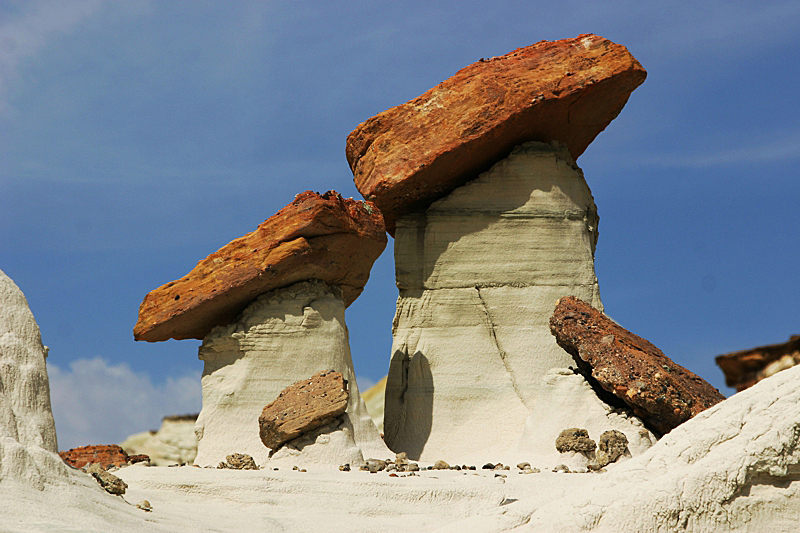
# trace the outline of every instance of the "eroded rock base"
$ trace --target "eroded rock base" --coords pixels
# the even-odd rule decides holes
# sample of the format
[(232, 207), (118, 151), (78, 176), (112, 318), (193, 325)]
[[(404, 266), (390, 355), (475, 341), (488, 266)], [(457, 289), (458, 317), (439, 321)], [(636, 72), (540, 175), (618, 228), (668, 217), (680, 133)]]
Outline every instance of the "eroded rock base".
[[(202, 381), (203, 407), (197, 421), (198, 450), (195, 465), (217, 465), (232, 453), (248, 453), (260, 467), (285, 460), (336, 465), (344, 463), (361, 464), (364, 458), (389, 454), (368, 414), (359, 394), (353, 369), (344, 317), (345, 305), (339, 290), (319, 281), (307, 281), (262, 295), (246, 309), (237, 321), (227, 326), (216, 328), (205, 338), (198, 355), (205, 363)], [(326, 426), (315, 431), (314, 435), (288, 442), (270, 459), (269, 450), (259, 439), (259, 418), (265, 406), (271, 402), (288, 386), (323, 370), (334, 370), (341, 373), (347, 381), (350, 392), (346, 411), (337, 427)]]

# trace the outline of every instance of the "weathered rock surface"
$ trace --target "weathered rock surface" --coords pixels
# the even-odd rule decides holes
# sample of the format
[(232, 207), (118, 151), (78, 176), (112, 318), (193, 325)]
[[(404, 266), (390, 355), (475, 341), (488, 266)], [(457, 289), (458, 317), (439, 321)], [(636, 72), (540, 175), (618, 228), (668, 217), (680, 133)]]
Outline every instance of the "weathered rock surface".
[(240, 470), (258, 470), (258, 467), (252, 457), (247, 454), (234, 453), (227, 456), (225, 462), (221, 462), (218, 468), (222, 468)]
[(258, 295), (308, 279), (318, 279), (341, 288), (346, 305), (352, 303), (361, 292), (368, 279), (371, 266), (384, 249), (387, 241), (382, 215), (370, 203), (343, 198), (333, 190), (321, 195), (307, 191), (297, 195), (293, 202), (258, 226), (256, 230), (231, 242), (202, 261), (183, 278), (166, 284), (149, 293), (140, 306), (138, 321), (134, 329), (134, 339), (154, 342), (170, 339), (202, 339), (216, 326), (230, 324)]
[(793, 335), (788, 342), (763, 346), (716, 356), (716, 362), (722, 370), (726, 379), (726, 385), (737, 388), (738, 393), (761, 380), (800, 363), (800, 335)]
[(584, 374), (631, 407), (636, 414), (662, 434), (667, 433), (683, 422), (724, 399), (720, 392), (694, 373), (675, 363), (649, 342), (624, 329), (595, 308), (574, 296), (560, 298), (550, 321), (550, 329), (559, 345), (572, 355)]
[(198, 414), (189, 414), (185, 415), (172, 415), (164, 417), (160, 428), (156, 431), (146, 431), (129, 436), (120, 445), (129, 455), (142, 454), (148, 455), (153, 466), (165, 466), (177, 464), (192, 464), (197, 453), (197, 438), (195, 434), (195, 425)]
[(609, 430), (602, 433), (598, 441), (597, 460), (600, 467), (605, 466), (618, 460), (619, 458), (630, 454), (628, 447), (628, 440), (625, 434), (616, 430)]
[[(597, 237), (597, 216), (594, 201), (581, 172), (564, 146), (531, 142), (521, 146), (486, 173), (437, 202), (424, 212), (398, 218), (395, 246), (396, 276), (400, 292), (393, 327), (392, 356), (387, 380), (384, 426), (385, 441), (394, 452), (406, 451), (411, 459), (432, 462), (444, 456), (458, 463), (478, 463), (481, 450), (493, 449), (499, 459), (516, 464), (515, 451), (543, 375), (551, 368), (565, 368), (574, 362), (554, 341), (547, 325), (555, 299), (573, 293), (601, 306), (592, 253)], [(549, 438), (548, 449), (564, 425), (560, 424)]]
[(589, 434), (587, 430), (579, 428), (568, 428), (561, 432), (555, 442), (555, 446), (558, 452), (562, 453), (569, 452), (574, 452), (587, 453), (594, 452), (597, 446), (596, 442), (589, 438)]
[(124, 495), (128, 487), (124, 481), (118, 477), (110, 473), (98, 462), (91, 462), (86, 465), (85, 471), (89, 474), (92, 475), (95, 479), (106, 492), (116, 495)]
[(118, 445), (90, 445), (59, 452), (59, 455), (66, 463), (75, 468), (81, 468), (88, 464), (94, 463), (99, 465), (106, 469), (115, 466), (119, 467), (127, 464), (129, 460), (128, 454)]
[(265, 446), (276, 451), (284, 443), (320, 426), (330, 423), (346, 411), (349, 396), (346, 382), (341, 373), (332, 371), (322, 371), (308, 379), (296, 382), (282, 391), (276, 400), (265, 406), (259, 418), (260, 437)]
[[(317, 463), (362, 465), (365, 456), (385, 457), (389, 454), (367, 412), (357, 388), (350, 352), (345, 317), (345, 305), (339, 288), (317, 281), (299, 283), (262, 295), (245, 310), (237, 321), (227, 326), (216, 328), (205, 338), (198, 355), (205, 364), (202, 380), (203, 406), (196, 425), (199, 449), (194, 464), (215, 466), (233, 452), (249, 454), (261, 467), (283, 462), (308, 465)], [(286, 444), (270, 457), (270, 450), (259, 439), (259, 418), (266, 404), (290, 385), (324, 370), (338, 371), (348, 383), (349, 396), (345, 413), (335, 423), (322, 426)]]
[(479, 61), (460, 70), (455, 75), (411, 101), (383, 112), (359, 125), (348, 137), (346, 153), (358, 190), (377, 205), (384, 215), (389, 232), (394, 235), (396, 218), (422, 208), (472, 179), (509, 154), (514, 147), (528, 141), (559, 141), (567, 145), (573, 159), (577, 159), (596, 136), (620, 113), (632, 91), (644, 81), (646, 72), (625, 47), (598, 36), (589, 34), (557, 41), (543, 41), (499, 57)]
[(0, 481), (13, 480), (41, 489), (45, 483), (67, 478), (67, 468), (56, 454), (58, 450), (55, 427), (50, 404), (49, 382), (46, 370), (47, 349), (42, 343), (40, 331), (23, 293), (5, 273), (0, 272)]

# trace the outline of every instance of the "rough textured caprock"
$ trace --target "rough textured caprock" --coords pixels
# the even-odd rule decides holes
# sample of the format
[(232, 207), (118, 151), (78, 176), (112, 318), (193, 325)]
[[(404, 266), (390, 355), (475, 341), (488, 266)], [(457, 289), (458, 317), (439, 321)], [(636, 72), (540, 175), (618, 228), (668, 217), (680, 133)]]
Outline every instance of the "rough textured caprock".
[(513, 147), (528, 141), (559, 141), (567, 145), (573, 158), (577, 159), (591, 142), (620, 113), (632, 91), (644, 81), (647, 73), (625, 47), (598, 36), (588, 34), (557, 41), (543, 41), (498, 57), (483, 59), (460, 70), (455, 75), (411, 101), (383, 112), (362, 123), (347, 137), (346, 154), (359, 191), (381, 209), (390, 234), (394, 235), (396, 217), (426, 207), (508, 155)]
[(183, 278), (166, 284), (149, 293), (140, 306), (138, 321), (134, 329), (134, 339), (152, 342), (173, 339), (203, 339), (215, 326), (228, 324), (262, 293), (309, 279), (318, 279), (341, 288), (346, 306), (352, 303), (362, 291), (373, 263), (385, 248), (387, 240), (382, 215), (371, 203), (343, 198), (333, 190), (321, 195), (307, 191), (298, 195), (292, 203), (264, 222), (254, 231), (231, 242), (202, 261)]
[(663, 434), (668, 432), (700, 412), (723, 400), (724, 396), (715, 388), (695, 374), (674, 362), (648, 341), (631, 333), (614, 322), (601, 312), (577, 298), (571, 296), (560, 299), (550, 320), (550, 329), (558, 344), (574, 357), (582, 371), (590, 375), (601, 387), (626, 403), (647, 423)]
[(71, 449), (67, 451), (62, 451), (58, 454), (66, 463), (75, 468), (80, 468), (88, 464), (95, 463), (101, 466), (105, 469), (115, 466), (119, 467), (127, 464), (129, 460), (127, 453), (118, 445), (90, 445)]
[(299, 436), (306, 432), (328, 423), (345, 412), (348, 402), (347, 384), (341, 373), (332, 371), (323, 371), (306, 380), (297, 382), (285, 389), (276, 400), (265, 407), (259, 419), (260, 437), (265, 446), (273, 450), (279, 448), (282, 444)]

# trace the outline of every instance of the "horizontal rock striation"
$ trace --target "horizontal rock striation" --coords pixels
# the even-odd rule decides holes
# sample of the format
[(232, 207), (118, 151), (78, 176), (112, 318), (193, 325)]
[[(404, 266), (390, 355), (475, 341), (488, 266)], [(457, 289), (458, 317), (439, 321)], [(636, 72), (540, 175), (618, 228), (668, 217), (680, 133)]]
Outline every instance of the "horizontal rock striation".
[(631, 333), (614, 322), (597, 309), (575, 297), (566, 297), (560, 299), (550, 320), (550, 329), (559, 345), (572, 355), (584, 373), (604, 389), (629, 405), (635, 413), (658, 432), (665, 434), (690, 418), (724, 399), (722, 394), (700, 377), (674, 362), (646, 340)]
[(389, 233), (394, 235), (397, 217), (426, 207), (508, 155), (514, 147), (528, 141), (558, 141), (567, 145), (573, 159), (577, 159), (591, 142), (620, 113), (632, 91), (644, 81), (647, 73), (625, 47), (598, 36), (589, 34), (557, 41), (543, 41), (498, 57), (481, 60), (462, 69), (453, 76), (415, 99), (374, 116), (358, 126), (347, 138), (346, 154), (359, 192), (378, 206), (384, 216)]
[(202, 261), (184, 277), (166, 284), (149, 293), (140, 306), (138, 321), (134, 329), (134, 339), (153, 342), (171, 339), (203, 339), (215, 326), (228, 324), (259, 295), (274, 289), (309, 279), (318, 279), (341, 288), (346, 305), (352, 303), (362, 291), (373, 263), (384, 249), (387, 241), (382, 215), (371, 203), (343, 198), (333, 190), (321, 195), (308, 191), (298, 195), (292, 203), (264, 222), (254, 231), (233, 241)]
[(459, 188), (423, 212), (398, 218), (395, 247), (397, 285), (400, 290), (393, 327), (393, 348), (386, 388), (384, 431), (385, 441), (394, 452), (407, 452), (410, 459), (432, 461), (445, 457), (467, 463), (483, 450), (494, 450), (502, 460), (511, 463), (507, 455), (515, 450), (543, 375), (550, 369), (572, 365), (571, 357), (555, 343), (547, 328), (553, 301), (566, 294), (576, 294), (601, 306), (593, 260), (598, 221), (594, 201), (581, 172), (564, 146), (530, 142), (515, 149), (508, 157), (475, 180)]

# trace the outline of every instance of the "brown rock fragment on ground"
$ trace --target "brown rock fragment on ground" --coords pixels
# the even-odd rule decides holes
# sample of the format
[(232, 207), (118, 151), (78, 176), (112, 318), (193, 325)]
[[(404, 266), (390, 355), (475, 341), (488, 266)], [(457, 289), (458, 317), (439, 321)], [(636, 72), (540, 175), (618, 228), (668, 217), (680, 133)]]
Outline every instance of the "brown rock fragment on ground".
[(226, 456), (226, 461), (219, 464), (218, 468), (225, 469), (250, 470), (258, 470), (259, 468), (252, 457), (247, 454), (235, 453)]
[(117, 445), (90, 445), (59, 452), (59, 456), (69, 465), (75, 468), (81, 468), (90, 463), (97, 463), (105, 469), (115, 466), (119, 467), (127, 464), (130, 458), (123, 449)]
[(301, 281), (318, 279), (341, 288), (346, 305), (352, 303), (362, 291), (373, 263), (385, 248), (387, 241), (383, 219), (379, 211), (370, 203), (343, 198), (333, 190), (322, 195), (308, 191), (297, 195), (293, 202), (258, 226), (256, 230), (231, 242), (202, 261), (184, 277), (166, 284), (150, 292), (140, 306), (138, 321), (134, 329), (134, 339), (153, 342), (171, 339), (203, 339), (214, 326), (227, 324), (260, 294)]
[(393, 235), (397, 216), (423, 208), (478, 175), (509, 154), (513, 147), (528, 141), (559, 141), (567, 145), (573, 158), (577, 159), (591, 142), (620, 113), (632, 91), (644, 81), (647, 73), (626, 48), (596, 35), (587, 34), (558, 41), (542, 41), (501, 56), (473, 63), (413, 100), (380, 113), (361, 124), (347, 137), (346, 154), (357, 187), (364, 197), (375, 202), (383, 214), (389, 233)]
[(715, 388), (695, 374), (674, 362), (648, 341), (631, 333), (614, 322), (605, 315), (577, 298), (571, 296), (560, 299), (550, 320), (550, 328), (558, 344), (573, 356), (581, 371), (592, 381), (624, 402), (633, 409), (634, 413), (662, 435), (702, 411), (723, 400), (724, 396)]
[(259, 419), (260, 437), (262, 442), (274, 452), (283, 444), (311, 430), (329, 423), (345, 412), (349, 395), (346, 382), (341, 373), (333, 371), (324, 371), (314, 375), (310, 379), (298, 381), (281, 392), (277, 399), (265, 407)]
[(108, 472), (98, 463), (89, 463), (84, 469), (88, 474), (92, 475), (95, 479), (106, 492), (116, 495), (121, 495), (125, 494), (128, 485), (120, 478)]

